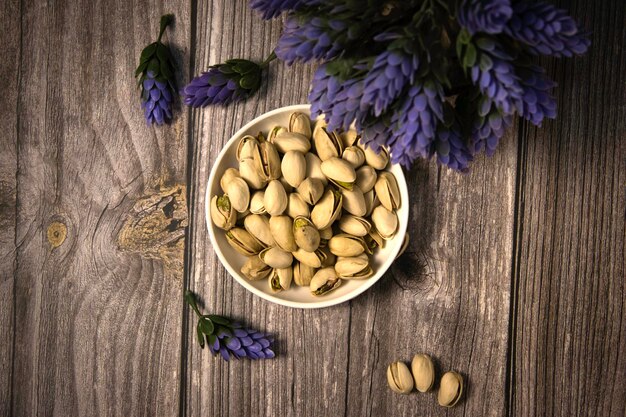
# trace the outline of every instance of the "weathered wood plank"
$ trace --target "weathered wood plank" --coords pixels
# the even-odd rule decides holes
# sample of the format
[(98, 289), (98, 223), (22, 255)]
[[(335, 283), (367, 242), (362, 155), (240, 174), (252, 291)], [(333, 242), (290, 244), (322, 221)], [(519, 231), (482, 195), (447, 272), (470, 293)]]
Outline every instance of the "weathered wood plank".
[(14, 302), (13, 298), (15, 283), (14, 273), (17, 266), (16, 251), (16, 197), (17, 149), (18, 95), (19, 63), (21, 51), (20, 36), (21, 32), (20, 21), (20, 1), (4, 1), (0, 7), (0, 19), (4, 28), (0, 35), (0, 43), (3, 49), (3, 58), (0, 62), (0, 80), (2, 80), (3, 92), (0, 96), (0, 128), (2, 132), (0, 138), (0, 303), (0, 416), (10, 415), (11, 410), (13, 349), (14, 331)]
[(575, 0), (560, 3), (580, 19), (584, 27), (592, 32), (592, 44), (589, 56), (565, 61), (551, 61), (550, 73), (558, 83), (559, 119), (546, 123), (541, 130), (524, 126), (521, 145), (515, 270), (517, 296), (512, 349), (512, 370), (511, 415), (588, 416), (624, 416), (626, 412), (626, 121), (626, 55), (623, 46), (626, 41), (626, 6), (622, 1), (594, 2)]
[(179, 381), (182, 273), (185, 197), (186, 138), (187, 117), (181, 115), (171, 127), (146, 127), (133, 74), (141, 48), (157, 36), (160, 14), (171, 11), (177, 15), (176, 27), (165, 36), (175, 45), (179, 66), (188, 66), (189, 2), (164, 5), (160, 2), (89, 1), (63, 2), (23, 2), (21, 18), (23, 51), (20, 62), (19, 105), (19, 169), (17, 177), (17, 270), (15, 276), (15, 341), (12, 407), (14, 416), (79, 415), (175, 415), (179, 409)]

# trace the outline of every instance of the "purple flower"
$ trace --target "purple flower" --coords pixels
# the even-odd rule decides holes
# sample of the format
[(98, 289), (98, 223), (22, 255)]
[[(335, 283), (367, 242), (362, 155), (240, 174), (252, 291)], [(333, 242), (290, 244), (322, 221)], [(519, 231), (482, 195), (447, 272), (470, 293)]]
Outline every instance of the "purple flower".
[(368, 73), (364, 80), (364, 85), (363, 94), (361, 101), (363, 107), (373, 107), (373, 115), (380, 116), (398, 96), (403, 90), (408, 83), (413, 83), (414, 77), (417, 71), (419, 63), (417, 56), (413, 55), (408, 55), (400, 51), (386, 51), (378, 55), (371, 69)]
[(360, 142), (366, 146), (371, 147), (374, 151), (378, 152), (380, 148), (387, 145), (387, 141), (392, 135), (391, 129), (382, 119), (376, 119), (376, 121), (367, 123), (357, 122), (356, 127), (361, 134)]
[(277, 57), (289, 65), (297, 61), (306, 62), (315, 59), (329, 60), (337, 56), (342, 51), (349, 36), (348, 25), (345, 21), (320, 18), (321, 17), (303, 18), (292, 16), (285, 21), (283, 34), (279, 39), (275, 51)]
[(509, 0), (464, 0), (461, 5), (458, 11), (458, 22), (472, 34), (479, 32), (494, 34), (502, 32), (507, 22), (511, 17), (513, 11)]
[(481, 98), (475, 107), (470, 136), (471, 144), (470, 148), (471, 152), (475, 154), (484, 151), (488, 156), (492, 156), (500, 139), (512, 122), (512, 115), (508, 114), (503, 114), (489, 99)]
[(464, 141), (459, 124), (455, 121), (450, 127), (442, 126), (438, 130), (436, 139), (434, 143), (434, 149), (436, 153), (438, 163), (445, 165), (454, 170), (464, 172), (468, 171), (469, 163), (474, 159), (470, 149)]
[(279, 16), (282, 12), (292, 10), (297, 10), (302, 7), (315, 5), (320, 3), (320, 0), (250, 0), (250, 7), (254, 10), (256, 10), (262, 13), (262, 18), (268, 20)]
[(145, 118), (148, 124), (155, 123), (161, 125), (165, 122), (169, 122), (172, 118), (171, 104), (173, 98), (170, 91), (170, 87), (167, 82), (157, 81), (155, 75), (152, 71), (148, 71), (142, 85), (143, 87), (142, 107), (144, 111)]
[(540, 126), (544, 118), (556, 118), (556, 102), (553, 96), (549, 92), (556, 84), (551, 80), (547, 78), (543, 69), (534, 65), (518, 67), (517, 75), (519, 76), (523, 90), (523, 94), (516, 104), (517, 109), (520, 115), (535, 125)]
[(590, 41), (585, 33), (580, 32), (575, 22), (565, 11), (545, 2), (532, 3), (522, 2), (516, 2), (513, 7), (513, 15), (505, 29), (506, 34), (528, 45), (528, 49), (534, 54), (549, 55), (560, 57), (569, 57), (585, 53), (590, 45)]
[(219, 353), (224, 360), (228, 361), (233, 357), (237, 359), (247, 357), (253, 360), (258, 359), (267, 359), (274, 358), (275, 354), (271, 347), (273, 340), (271, 336), (251, 329), (245, 328), (240, 323), (231, 323), (229, 327), (219, 326), (215, 333), (207, 336), (208, 345), (209, 349), (214, 356)]
[(392, 124), (395, 128), (393, 135), (388, 142), (391, 153), (392, 163), (399, 163), (408, 168), (418, 156), (428, 159), (435, 153), (434, 143), (436, 136), (438, 123), (443, 119), (443, 104), (444, 98), (442, 86), (433, 81), (428, 81), (421, 85), (415, 85), (410, 88), (406, 98), (399, 111), (395, 112), (392, 118)]

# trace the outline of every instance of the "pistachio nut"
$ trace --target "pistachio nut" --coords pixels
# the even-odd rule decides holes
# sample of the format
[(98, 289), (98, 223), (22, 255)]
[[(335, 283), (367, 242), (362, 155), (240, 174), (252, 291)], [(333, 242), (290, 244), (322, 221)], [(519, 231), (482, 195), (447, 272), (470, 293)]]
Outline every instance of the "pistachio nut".
[(296, 261), (293, 267), (293, 279), (297, 286), (309, 286), (310, 282), (316, 271), (316, 269), (310, 266), (303, 263)]
[(278, 247), (273, 247), (262, 250), (259, 254), (259, 258), (270, 267), (279, 269), (284, 268), (290, 267), (293, 261), (293, 257), (291, 253), (283, 250)]
[(277, 179), (281, 177), (281, 160), (278, 154), (278, 152), (274, 144), (264, 141), (259, 144), (257, 153), (256, 153), (254, 158), (257, 169), (261, 177), (268, 181)]
[(345, 160), (335, 157), (331, 157), (322, 161), (321, 167), (323, 174), (332, 182), (341, 188), (350, 190), (353, 188), (356, 177), (355, 169)]
[(366, 210), (365, 217), (370, 216), (374, 208), (380, 204), (380, 203), (377, 196), (376, 195), (374, 190), (373, 189), (363, 194), (366, 207)]
[(343, 189), (341, 192), (343, 197), (343, 209), (349, 213), (356, 216), (363, 216), (366, 214), (367, 208), (365, 201), (363, 192), (361, 191), (359, 187), (355, 185), (351, 190), (347, 190)]
[(371, 251), (373, 251), (376, 247), (383, 248), (385, 243), (385, 241), (379, 233), (373, 226), (369, 233), (365, 238), (367, 244)]
[(461, 398), (463, 391), (463, 379), (461, 375), (451, 371), (444, 374), (441, 379), (438, 395), (438, 402), (441, 406), (448, 407), (454, 406)]
[(383, 239), (388, 240), (392, 238), (395, 234), (397, 230), (398, 226), (398, 219), (396, 213), (387, 209), (381, 205), (376, 207), (373, 211), (371, 215), (371, 219), (377, 231)]
[(258, 190), (264, 188), (267, 183), (266, 179), (261, 176), (258, 171), (254, 159), (248, 158), (250, 159), (244, 159), (239, 162), (239, 168), (240, 176), (246, 181), (250, 188)]
[(370, 265), (368, 255), (361, 254), (365, 256), (349, 257), (344, 257), (338, 258), (335, 267), (337, 274), (340, 278), (351, 279), (365, 279), (370, 277), (373, 275), (373, 271)]
[(297, 246), (308, 252), (313, 252), (319, 247), (320, 239), (320, 234), (313, 224), (308, 218), (300, 216), (294, 219), (293, 226), (293, 233)]
[(322, 183), (319, 179), (313, 178), (307, 178), (298, 186), (297, 191), (306, 203), (312, 205), (316, 203), (322, 196), (324, 192), (324, 187)]
[(267, 265), (256, 256), (250, 256), (241, 268), (241, 271), (244, 276), (250, 280), (260, 280), (268, 277), (272, 271), (272, 268)]
[(219, 196), (215, 196), (211, 199), (210, 208), (210, 215), (213, 222), (216, 226), (222, 229), (227, 230), (231, 229), (235, 225), (237, 218), (236, 212), (230, 201), (228, 195)]
[(342, 155), (342, 159), (346, 160), (348, 162), (352, 165), (355, 170), (365, 163), (365, 157), (364, 153), (362, 149), (356, 146), (350, 146), (345, 148)]
[(243, 228), (233, 228), (226, 232), (226, 237), (228, 242), (236, 251), (245, 256), (252, 256), (257, 254), (264, 249), (263, 245), (255, 238)]
[(326, 247), (329, 239), (333, 237), (333, 232), (332, 227), (327, 227), (327, 228), (319, 230), (320, 236), (320, 248), (322, 248)]
[(282, 173), (287, 183), (293, 187), (297, 188), (306, 176), (306, 161), (304, 156), (301, 152), (295, 151), (288, 151), (283, 157), (281, 165)]
[(366, 193), (373, 189), (376, 183), (378, 177), (375, 169), (368, 165), (365, 165), (356, 170), (356, 185), (365, 193)]
[(226, 185), (234, 178), (240, 177), (240, 172), (236, 169), (231, 167), (231, 168), (226, 169), (220, 180), (220, 186), (223, 192), (226, 193)]
[(277, 269), (276, 268), (272, 270), (268, 280), (270, 289), (271, 291), (276, 293), (290, 288), (293, 277), (293, 270), (291, 266)]
[(361, 237), (366, 236), (369, 232), (371, 228), (371, 223), (362, 217), (356, 216), (349, 214), (343, 214), (338, 223), (338, 226), (341, 231), (348, 234)]
[(287, 132), (286, 128), (282, 126), (276, 125), (269, 132), (267, 138), (267, 142), (274, 143), (275, 136), (283, 132)]
[(337, 257), (331, 252), (330, 251), (328, 247), (327, 246), (319, 249), (325, 254), (325, 259), (322, 260), (322, 264), (321, 267), (323, 268), (333, 266), (333, 268), (336, 263), (336, 261)]
[(279, 180), (281, 184), (282, 184), (284, 188), (286, 193), (291, 193), (295, 190), (294, 189), (286, 180), (285, 177), (281, 176)]
[(411, 374), (407, 366), (402, 362), (394, 362), (389, 365), (387, 372), (387, 377), (388, 383), (391, 389), (396, 392), (402, 394), (408, 394), (412, 391), (413, 387), (413, 379)]
[(309, 266), (313, 268), (320, 268), (323, 261), (327, 258), (326, 254), (319, 249), (313, 252), (308, 252), (301, 248), (297, 248), (299, 249), (293, 252), (292, 253), (293, 257), (297, 259), (300, 262)]
[(340, 134), (340, 137), (342, 141), (344, 148), (347, 148), (354, 145), (359, 137), (355, 129), (350, 129)]
[(340, 158), (343, 153), (343, 144), (338, 135), (334, 132), (328, 132), (325, 126), (317, 124), (313, 132), (313, 141), (315, 145), (315, 149), (318, 156), (323, 162), (332, 157)]
[(272, 216), (276, 216), (282, 214), (285, 210), (287, 206), (288, 201), (286, 192), (283, 186), (280, 181), (276, 180), (271, 180), (268, 184), (265, 190), (264, 199), (264, 205), (267, 213)]
[(359, 143), (359, 145), (364, 151), (366, 163), (370, 166), (377, 170), (381, 170), (385, 169), (389, 161), (389, 154), (387, 150), (382, 147), (377, 151), (372, 148), (373, 147), (362, 145), (364, 144)]
[(396, 179), (394, 175), (388, 172), (383, 171), (378, 176), (375, 186), (375, 191), (382, 205), (390, 211), (400, 208), (401, 202), (401, 198), (400, 193)]
[(289, 124), (289, 131), (292, 132), (298, 133), (307, 137), (310, 138), (312, 133), (311, 130), (311, 122), (309, 116), (299, 112), (295, 112), (290, 115)]
[(284, 153), (291, 151), (298, 151), (304, 154), (308, 152), (311, 147), (311, 143), (308, 137), (298, 133), (284, 131), (279, 133), (273, 138), (273, 142), (276, 146), (279, 152)]
[(250, 200), (250, 191), (248, 185), (242, 178), (238, 177), (232, 179), (226, 186), (226, 193), (230, 200), (231, 204), (235, 210), (241, 213), (245, 212), (248, 208)]
[(239, 141), (238, 145), (236, 149), (236, 156), (238, 161), (245, 159), (253, 159), (256, 153), (259, 144), (258, 139), (251, 135), (244, 135)]
[(328, 184), (328, 179), (323, 173), (321, 169), (321, 165), (322, 161), (320, 160), (318, 156), (310, 152), (305, 155), (306, 165), (307, 170), (306, 173), (306, 178), (313, 178), (318, 179), (322, 182), (324, 187)]
[(270, 230), (273, 238), (278, 246), (285, 251), (290, 252), (295, 252), (298, 248), (295, 242), (292, 229), (292, 219), (284, 214), (279, 216), (272, 216), (269, 221)]
[(355, 257), (365, 252), (367, 246), (363, 238), (342, 233), (334, 236), (329, 240), (328, 245), (331, 252), (337, 256), (346, 257)]
[(412, 358), (411, 367), (416, 389), (420, 392), (428, 392), (433, 386), (435, 378), (435, 371), (433, 362), (429, 356), (425, 354), (417, 354)]
[(318, 230), (325, 229), (331, 226), (334, 221), (338, 218), (341, 213), (342, 207), (342, 194), (330, 188), (328, 188), (320, 200), (313, 208), (311, 212), (311, 220)]
[(341, 280), (337, 276), (333, 267), (327, 267), (317, 271), (311, 280), (309, 287), (313, 295), (320, 296), (326, 294), (331, 291), (337, 288), (341, 285)]
[(276, 244), (274, 239), (271, 233), (269, 223), (269, 219), (265, 216), (257, 214), (251, 214), (246, 216), (244, 220), (244, 228), (254, 237), (265, 246), (268, 247), (275, 246)]
[(395, 259), (399, 258), (400, 256), (404, 254), (404, 253), (408, 247), (410, 242), (409, 234), (407, 233), (406, 233), (401, 247)]
[(250, 212), (251, 211), (247, 210), (243, 212), (237, 212), (237, 222), (242, 221), (240, 220), (246, 219), (244, 218), (250, 214)]
[(293, 218), (299, 217), (297, 216), (309, 217), (310, 213), (309, 206), (302, 198), (299, 193), (290, 193), (288, 197), (288, 203), (286, 211), (286, 214)]
[(250, 204), (249, 208), (251, 213), (256, 214), (262, 214), (266, 213), (264, 202), (264, 191), (257, 191), (251, 196)]

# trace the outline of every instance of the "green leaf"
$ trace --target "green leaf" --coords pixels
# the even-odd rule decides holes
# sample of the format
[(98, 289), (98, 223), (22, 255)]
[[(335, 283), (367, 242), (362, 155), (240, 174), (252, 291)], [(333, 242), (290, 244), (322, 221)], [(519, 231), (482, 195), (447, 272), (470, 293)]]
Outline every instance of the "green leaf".
[(186, 290), (184, 296), (185, 301), (188, 303), (198, 316), (202, 316), (198, 308), (195, 296), (192, 291), (188, 290)]
[(170, 66), (167, 61), (161, 61), (160, 70), (161, 74), (166, 78), (169, 78), (173, 76), (174, 75), (172, 70)]
[(160, 42), (157, 42), (156, 54), (158, 58), (161, 62), (167, 62), (170, 60), (170, 56), (168, 48)]
[(218, 65), (217, 66), (219, 71), (224, 74), (234, 74), (235, 72), (235, 70), (229, 65), (224, 64), (220, 64)]
[(459, 32), (458, 37), (458, 41), (464, 44), (468, 44), (470, 42), (471, 38), (471, 36), (467, 29), (464, 28)]
[(216, 315), (207, 315), (203, 317), (205, 317), (209, 318), (212, 322), (226, 326), (229, 326), (231, 322), (230, 321), (230, 320), (222, 316)]
[(477, 56), (477, 53), (475, 48), (473, 44), (468, 44), (463, 58), (463, 66), (467, 68), (471, 67), (475, 64)]
[(200, 326), (200, 321), (198, 321), (197, 328), (197, 333), (196, 331), (197, 338), (201, 348), (204, 348), (205, 344), (204, 334), (203, 333)]
[(156, 42), (151, 44), (144, 48), (140, 56), (140, 61), (141, 63), (146, 62), (150, 59), (155, 52), (157, 47), (157, 46)]
[(151, 71), (155, 77), (159, 75), (160, 69), (160, 65), (158, 59), (154, 58), (149, 62), (149, 63), (147, 67), (147, 72), (149, 72)]
[(202, 332), (203, 333), (207, 335), (212, 334), (214, 330), (214, 326), (210, 319), (203, 317), (199, 319), (199, 326)]
[(250, 61), (246, 60), (241, 60), (233, 65), (233, 69), (237, 72), (242, 75), (250, 73), (254, 71), (258, 71), (260, 67), (256, 64)]
[(217, 337), (215, 334), (211, 334), (207, 336), (207, 339), (211, 347), (212, 346), (216, 343)]
[(260, 83), (260, 72), (256, 72), (254, 73), (250, 73), (246, 75), (245, 75), (240, 79), (239, 84), (242, 88), (254, 91), (257, 89)]
[(135, 77), (137, 77), (144, 72), (148, 65), (148, 62), (142, 62), (137, 68), (135, 72)]

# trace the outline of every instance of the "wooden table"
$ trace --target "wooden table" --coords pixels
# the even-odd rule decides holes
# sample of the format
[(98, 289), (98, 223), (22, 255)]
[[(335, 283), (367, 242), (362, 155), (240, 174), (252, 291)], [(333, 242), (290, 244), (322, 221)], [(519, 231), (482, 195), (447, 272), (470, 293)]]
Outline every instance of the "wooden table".
[[(622, 1), (559, 1), (593, 34), (590, 54), (571, 60), (545, 60), (548, 72), (558, 83), (559, 118), (537, 129), (523, 122), (513, 127), (492, 158), (479, 157), (469, 175), (459, 175), (430, 163), (418, 163), (411, 172), (411, 247), (375, 287), (349, 303), (317, 311), (295, 310), (274, 305), (251, 295), (225, 273), (207, 239), (204, 194), (209, 171), (225, 140), (249, 119), (279, 106), (305, 102), (313, 65), (272, 66), (270, 79), (249, 102), (195, 111), (180, 107), (171, 127), (146, 127), (132, 74), (142, 48), (155, 38), (160, 14), (174, 12), (177, 22), (166, 35), (179, 65), (179, 86), (210, 65), (234, 56), (261, 59), (270, 52), (281, 31), (280, 22), (263, 22), (240, 0), (123, 1), (119, 0), (29, 1), (3, 0), (0, 11), (2, 25), (0, 201), (0, 415), (31, 416), (147, 415), (232, 416), (626, 416), (626, 4)], [(199, 349), (194, 338), (194, 318), (181, 299), (185, 287), (199, 293), (208, 312), (231, 315), (277, 335), (278, 359), (226, 363)], [(417, 351), (432, 354), (440, 370), (458, 369), (469, 384), (464, 401), (448, 412), (436, 405), (436, 394), (395, 395), (388, 389), (384, 371), (391, 360), (409, 360)]]

